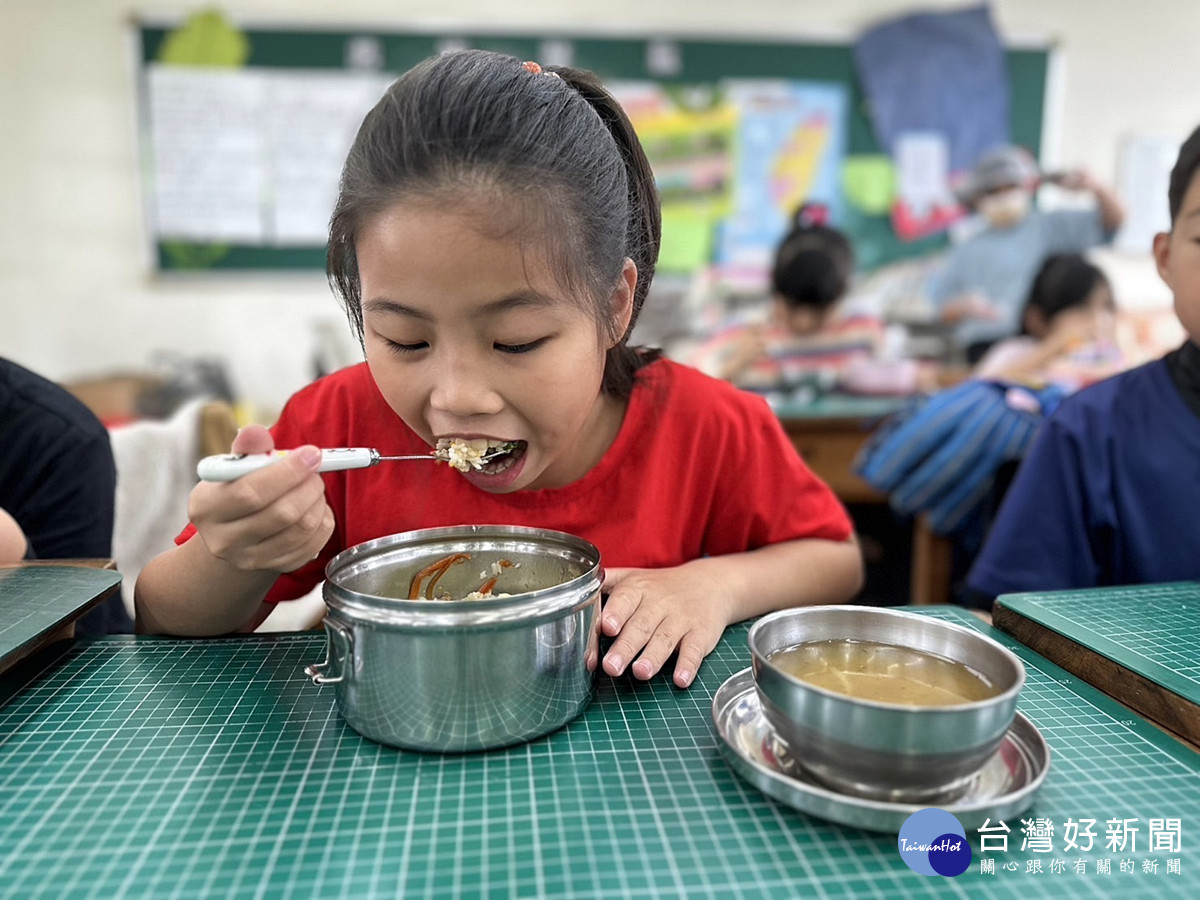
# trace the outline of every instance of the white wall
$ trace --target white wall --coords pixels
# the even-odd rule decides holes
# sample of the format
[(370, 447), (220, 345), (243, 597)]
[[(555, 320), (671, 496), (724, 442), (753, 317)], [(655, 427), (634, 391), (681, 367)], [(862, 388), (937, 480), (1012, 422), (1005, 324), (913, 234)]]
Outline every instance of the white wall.
[[(0, 354), (58, 380), (146, 367), (155, 349), (228, 356), (238, 388), (268, 415), (308, 378), (314, 321), (338, 322), (341, 315), (321, 275), (153, 277), (146, 254), (138, 185), (129, 6), (115, 0), (4, 0), (0, 5), (0, 248)], [(1057, 136), (1046, 154), (1051, 165), (1083, 165), (1107, 180), (1115, 179), (1117, 140), (1132, 131), (1183, 138), (1200, 118), (1200, 85), (1192, 73), (1200, 42), (1200, 2), (1185, 0), (997, 0), (993, 5), (1000, 32), (1012, 39), (1049, 39), (1060, 45), (1064, 79)], [(320, 5), (294, 0), (230, 0), (221, 7), (236, 22), (449, 26), (464, 21), (523, 30), (550, 27), (642, 33), (787, 34), (848, 39), (865, 25), (915, 8), (897, 0), (723, 0), (608, 0), (602, 8), (570, 0), (515, 0), (505, 3), (502, 18), (486, 0), (441, 0), (438, 20), (428, 19), (428, 0), (347, 0)], [(183, 16), (201, 4), (164, 0), (135, 10), (145, 16)], [(926, 0), (919, 8), (958, 8), (968, 3)]]

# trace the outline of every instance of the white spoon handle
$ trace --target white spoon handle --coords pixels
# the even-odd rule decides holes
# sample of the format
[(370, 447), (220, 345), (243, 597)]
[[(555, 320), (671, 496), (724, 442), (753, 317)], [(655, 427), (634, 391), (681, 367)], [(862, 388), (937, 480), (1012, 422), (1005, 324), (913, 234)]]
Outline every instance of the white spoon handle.
[[(285, 450), (273, 450), (267, 453), (245, 454), (225, 454), (206, 457), (200, 461), (197, 467), (197, 474), (200, 480), (210, 482), (229, 482), (276, 462), (292, 451)], [(326, 449), (321, 451), (322, 459), (318, 471), (327, 472), (370, 467), (376, 464), (381, 458), (377, 450), (359, 447)]]

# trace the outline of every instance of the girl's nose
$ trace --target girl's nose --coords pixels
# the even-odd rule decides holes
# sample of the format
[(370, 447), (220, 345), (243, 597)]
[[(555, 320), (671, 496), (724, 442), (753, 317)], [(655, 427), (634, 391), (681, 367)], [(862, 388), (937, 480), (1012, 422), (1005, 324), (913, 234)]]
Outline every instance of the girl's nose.
[(493, 384), (486, 367), (468, 354), (445, 354), (435, 368), (434, 379), (430, 395), (430, 404), (434, 410), (459, 418), (494, 414), (503, 410), (503, 400)]

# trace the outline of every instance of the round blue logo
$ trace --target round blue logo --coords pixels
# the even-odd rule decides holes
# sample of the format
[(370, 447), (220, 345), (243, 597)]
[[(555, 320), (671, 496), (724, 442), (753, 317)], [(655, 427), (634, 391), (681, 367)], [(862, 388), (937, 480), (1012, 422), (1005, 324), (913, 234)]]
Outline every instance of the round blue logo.
[(907, 818), (899, 831), (898, 846), (902, 859), (911, 870), (922, 875), (958, 876), (971, 865), (972, 852), (963, 827), (956, 817), (944, 810), (936, 808), (925, 808), (917, 811)]

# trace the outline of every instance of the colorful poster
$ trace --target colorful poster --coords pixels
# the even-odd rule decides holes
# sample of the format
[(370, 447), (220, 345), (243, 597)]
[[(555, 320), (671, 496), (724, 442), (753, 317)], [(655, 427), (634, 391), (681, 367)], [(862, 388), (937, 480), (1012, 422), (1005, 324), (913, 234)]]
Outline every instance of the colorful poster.
[(789, 228), (795, 211), (806, 202), (826, 206), (832, 223), (837, 224), (842, 198), (840, 175), (845, 152), (846, 91), (841, 85), (786, 81), (734, 81), (722, 85), (726, 99), (738, 110), (737, 144), (732, 211), (721, 226), (717, 247), (718, 262), (726, 265), (768, 267), (777, 244)]
[(712, 86), (670, 86), (639, 82), (610, 84), (610, 88), (625, 109), (638, 134), (654, 173), (662, 207), (663, 230), (658, 271), (688, 273), (710, 262), (717, 223), (730, 211), (734, 170), (734, 146), (738, 111)]

